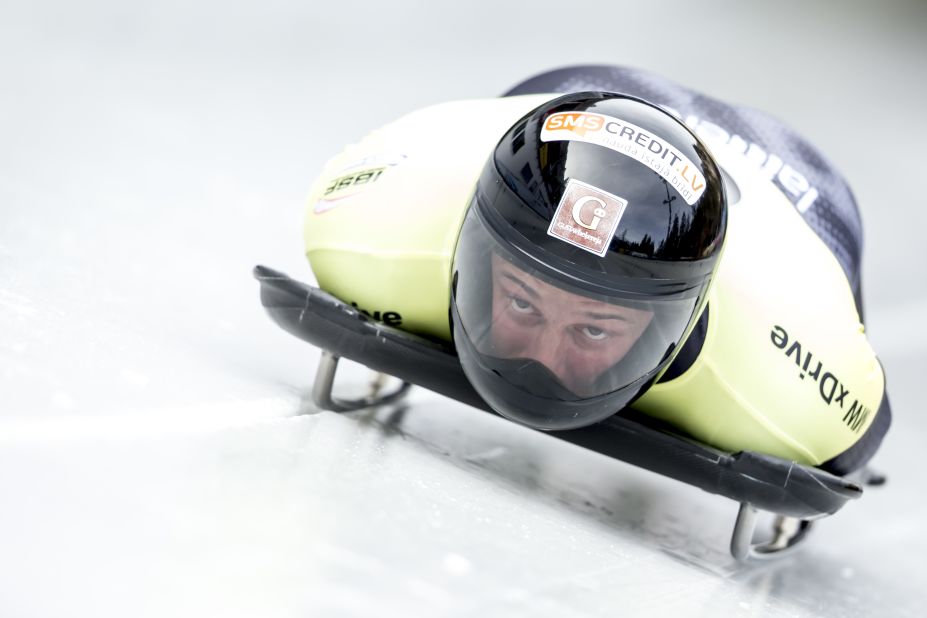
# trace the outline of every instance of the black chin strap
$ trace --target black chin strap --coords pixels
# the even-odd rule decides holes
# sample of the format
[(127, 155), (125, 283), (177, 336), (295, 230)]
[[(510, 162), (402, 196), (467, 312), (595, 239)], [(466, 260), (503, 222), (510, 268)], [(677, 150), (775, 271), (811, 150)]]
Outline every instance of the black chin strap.
[(538, 397), (562, 401), (576, 401), (581, 398), (561, 383), (554, 373), (541, 363), (531, 359), (504, 359), (483, 355), (483, 364), (512, 385), (522, 389)]

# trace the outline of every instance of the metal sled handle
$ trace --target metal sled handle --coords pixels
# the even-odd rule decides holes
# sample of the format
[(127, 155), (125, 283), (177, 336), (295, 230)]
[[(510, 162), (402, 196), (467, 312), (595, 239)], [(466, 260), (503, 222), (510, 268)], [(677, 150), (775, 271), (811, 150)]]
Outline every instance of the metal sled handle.
[(312, 393), (314, 402), (320, 409), (338, 412), (348, 412), (393, 403), (403, 398), (408, 392), (411, 386), (408, 382), (404, 382), (392, 392), (380, 395), (379, 391), (382, 385), (383, 374), (378, 374), (377, 378), (372, 385), (370, 395), (361, 399), (347, 400), (337, 398), (333, 396), (332, 391), (338, 364), (339, 358), (330, 352), (323, 350), (316, 375)]
[(730, 550), (734, 558), (740, 561), (753, 560), (765, 560), (779, 558), (794, 551), (801, 543), (807, 539), (812, 527), (812, 521), (791, 517), (777, 516), (774, 525), (774, 538), (767, 543), (754, 543), (753, 538), (757, 523), (757, 509), (747, 502), (741, 502), (731, 541)]

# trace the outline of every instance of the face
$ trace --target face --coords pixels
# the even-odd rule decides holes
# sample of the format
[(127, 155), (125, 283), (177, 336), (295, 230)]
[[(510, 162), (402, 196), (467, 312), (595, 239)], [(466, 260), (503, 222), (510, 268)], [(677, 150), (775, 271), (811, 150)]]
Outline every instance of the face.
[(528, 358), (542, 363), (569, 389), (578, 396), (589, 396), (596, 379), (623, 358), (648, 326), (653, 316), (653, 312), (606, 303), (568, 292), (532, 276), (498, 256), (492, 255), (492, 276), (493, 288), (491, 340), (495, 354), (503, 358)]

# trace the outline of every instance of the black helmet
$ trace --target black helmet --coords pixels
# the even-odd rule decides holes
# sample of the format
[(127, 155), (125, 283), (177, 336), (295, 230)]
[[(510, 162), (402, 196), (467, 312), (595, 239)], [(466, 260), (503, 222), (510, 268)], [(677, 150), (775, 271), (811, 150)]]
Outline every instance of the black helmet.
[(612, 93), (587, 92), (565, 95), (536, 108), (510, 128), (496, 146), (481, 175), (464, 222), (455, 253), (451, 310), (454, 339), (465, 375), (490, 406), (504, 416), (539, 429), (555, 430), (586, 426), (613, 414), (640, 395), (672, 360), (703, 309), (706, 294), (721, 253), (726, 224), (726, 205), (719, 169), (700, 140), (672, 115), (640, 99)]

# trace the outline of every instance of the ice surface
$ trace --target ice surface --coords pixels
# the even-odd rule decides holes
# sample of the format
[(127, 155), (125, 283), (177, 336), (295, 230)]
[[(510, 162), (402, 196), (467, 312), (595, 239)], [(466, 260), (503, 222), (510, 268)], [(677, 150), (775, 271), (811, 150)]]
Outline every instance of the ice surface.
[[(595, 20), (555, 20), (574, 35), (551, 34), (551, 21), (565, 5), (539, 2), (526, 9), (479, 3), (427, 6), (402, 2), (346, 7), (274, 1), (251, 5), (222, 2), (30, 3), (0, 7), (0, 590), (0, 616), (588, 616), (921, 616), (927, 580), (927, 501), (919, 458), (927, 432), (922, 392), (927, 341), (920, 323), (927, 310), (922, 234), (927, 222), (919, 180), (927, 129), (922, 119), (925, 12), (917, 2), (828, 5), (760, 3), (722, 9), (720, 3), (601, 3)], [(263, 314), (249, 270), (259, 262), (309, 280), (300, 251), (303, 198), (325, 158), (365, 132), (417, 106), (455, 98), (493, 95), (526, 75), (554, 66), (587, 61), (621, 62), (651, 69), (724, 98), (767, 109), (809, 135), (848, 176), (863, 209), (867, 238), (865, 277), (869, 330), (887, 370), (897, 420), (875, 465), (889, 475), (889, 483), (819, 524), (807, 548), (793, 558), (763, 566), (736, 565), (726, 552), (737, 505), (417, 390), (407, 409), (339, 415), (315, 412), (307, 397), (318, 352), (278, 330)], [(367, 376), (355, 366), (341, 388), (360, 389)]]

